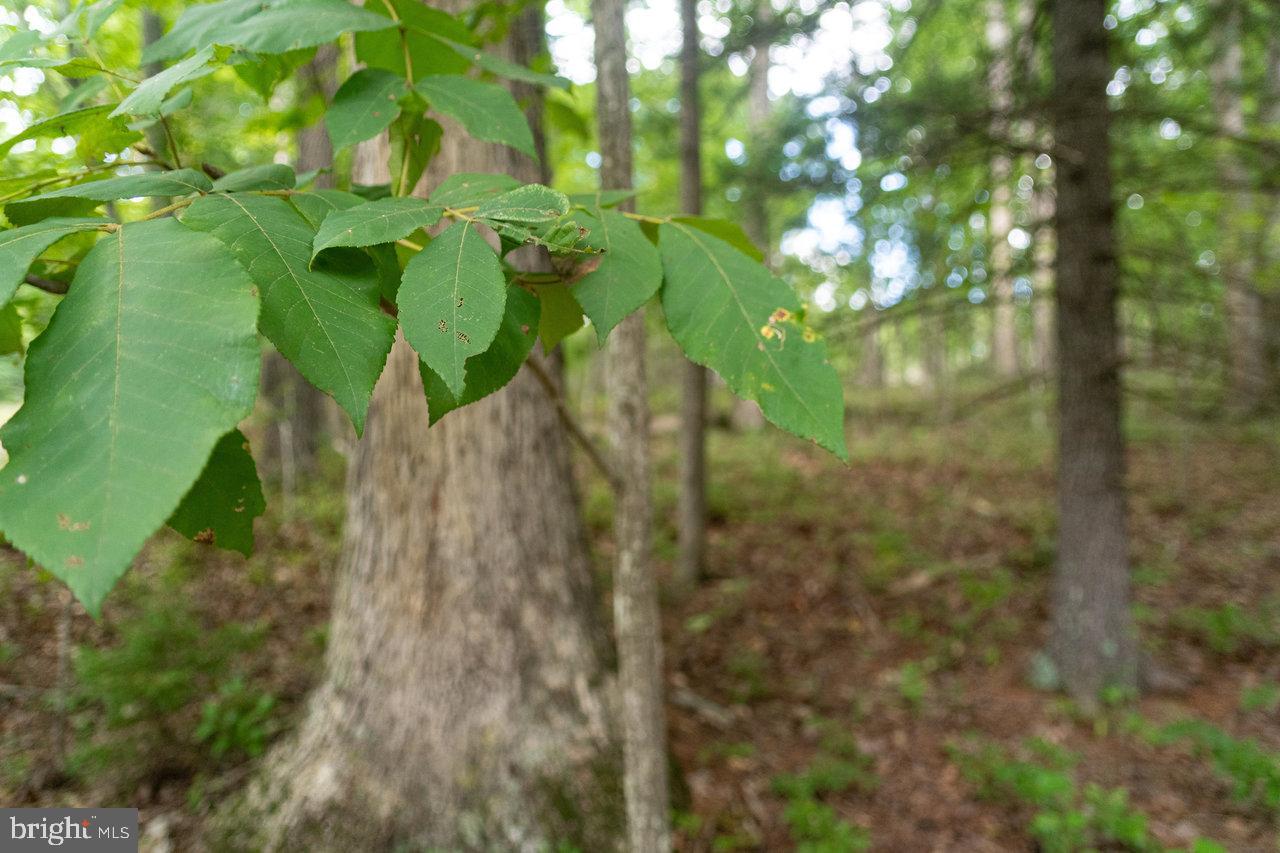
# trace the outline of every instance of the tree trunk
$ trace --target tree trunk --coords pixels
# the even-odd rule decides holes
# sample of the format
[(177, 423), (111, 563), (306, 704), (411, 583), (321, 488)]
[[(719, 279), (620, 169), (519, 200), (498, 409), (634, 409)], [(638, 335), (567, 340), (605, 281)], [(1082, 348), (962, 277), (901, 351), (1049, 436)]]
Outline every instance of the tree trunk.
[[(680, 444), (680, 474), (678, 504), (678, 552), (674, 579), (677, 586), (685, 590), (692, 589), (702, 577), (706, 552), (706, 462), (705, 458), (708, 373), (706, 368), (687, 360), (683, 365)], [(702, 214), (701, 123), (701, 103), (699, 91), (701, 53), (695, 0), (680, 0), (682, 27), (680, 111), (680, 177), (681, 205), (684, 212), (695, 215)]]
[(1037, 182), (1032, 198), (1033, 217), (1037, 223), (1034, 239), (1032, 284), (1033, 328), (1037, 368), (1047, 377), (1054, 370), (1055, 356), (1054, 336), (1053, 269), (1055, 254), (1055, 234), (1053, 224), (1055, 208), (1051, 174), (1045, 183)]
[(1058, 555), (1053, 584), (1051, 651), (1064, 686), (1078, 701), (1093, 704), (1104, 688), (1137, 689), (1137, 642), (1130, 612), (1130, 590), (1117, 308), (1119, 288), (1115, 245), (1109, 133), (1110, 116), (1105, 88), (1111, 74), (1104, 20), (1107, 0), (1056, 0), (1053, 12), (1053, 48), (1054, 90), (1051, 109), (1059, 157), (1057, 204), (1057, 295), (1059, 382)]
[[(883, 350), (881, 339), (881, 322), (869, 322), (861, 333), (861, 350), (858, 367), (858, 380), (860, 385), (867, 388), (880, 389), (885, 385), (885, 372)], [(873, 321), (878, 318), (872, 317)], [(874, 309), (870, 309), (874, 314)]]
[(1228, 138), (1221, 141), (1216, 169), (1225, 197), (1219, 215), (1220, 250), (1219, 257), (1225, 288), (1225, 311), (1229, 372), (1228, 381), (1230, 404), (1239, 413), (1248, 414), (1257, 410), (1265, 400), (1268, 380), (1263, 301), (1254, 281), (1257, 271), (1254, 228), (1259, 215), (1248, 189), (1249, 174), (1234, 148), (1245, 132), (1242, 31), (1243, 10), (1239, 0), (1214, 0), (1215, 57), (1210, 67), (1213, 106), (1220, 132)]
[(986, 0), (987, 19), (986, 38), (991, 55), (988, 77), (991, 99), (991, 140), (996, 152), (990, 163), (991, 200), (989, 221), (991, 241), (990, 274), (993, 309), (992, 356), (994, 369), (1001, 376), (1016, 376), (1019, 366), (1015, 307), (1013, 301), (1012, 252), (1008, 237), (1013, 225), (1011, 176), (1013, 163), (1007, 151), (1013, 102), (1013, 70), (1012, 35), (1004, 0)]
[[(342, 851), (421, 849), (535, 851), (570, 844), (585, 850), (619, 850), (623, 821), (618, 748), (613, 737), (603, 639), (573, 484), (568, 447), (552, 403), (529, 371), (521, 371), (505, 390), (450, 415), (430, 430), (414, 351), (398, 339), (373, 398), (363, 439), (353, 455), (348, 478), (348, 511), (325, 674), (295, 735), (272, 751), (239, 810), (227, 822), (236, 846), (243, 849)], [(529, 181), (539, 178), (537, 166), (505, 149), (476, 142), (451, 125), (425, 184), (459, 171), (504, 171)], [(357, 158), (358, 179), (373, 183), (387, 180), (384, 137), (381, 156)], [(382, 174), (369, 174), (367, 162), (377, 163)], [(529, 58), (508, 50), (515, 62)]]
[[(323, 393), (307, 382), (283, 356), (271, 348), (264, 355), (259, 397), (265, 427), (254, 446), (260, 469), (267, 478), (280, 483), (287, 505), (296, 492), (297, 482), (313, 476), (326, 427), (331, 422), (326, 409), (334, 405)], [(318, 97), (328, 103), (337, 87), (336, 74), (337, 48), (325, 44), (318, 49), (314, 58), (299, 73), (303, 98)], [(319, 121), (298, 131), (298, 154), (296, 164), (299, 172), (332, 167), (333, 149), (323, 122)], [(319, 188), (333, 187), (332, 173), (321, 173), (314, 183)]]
[[(770, 265), (772, 253), (768, 216), (768, 189), (772, 182), (769, 175), (767, 142), (769, 138), (770, 106), (768, 92), (768, 74), (770, 66), (771, 24), (774, 12), (769, 0), (759, 0), (755, 3), (752, 45), (754, 52), (748, 68), (747, 135), (749, 139), (747, 176), (748, 184), (743, 194), (743, 227), (747, 235), (763, 254), (766, 266)], [(763, 428), (765, 421), (762, 411), (754, 401), (734, 398), (730, 418), (731, 426), (738, 431), (755, 431)]]
[[(652, 562), (652, 503), (650, 477), (649, 411), (645, 370), (646, 348), (645, 312), (642, 307), (618, 324), (607, 339), (606, 370), (610, 431), (617, 484), (614, 532), (617, 551), (613, 584), (614, 627), (617, 647), (624, 755), (624, 783), (629, 844), (631, 853), (658, 853), (671, 849), (665, 709), (663, 698), (662, 641), (656, 579)], [(592, 0), (597, 76), (597, 116), (601, 158), (600, 180), (603, 189), (631, 189), (633, 177), (630, 93), (626, 59), (625, 0)]]

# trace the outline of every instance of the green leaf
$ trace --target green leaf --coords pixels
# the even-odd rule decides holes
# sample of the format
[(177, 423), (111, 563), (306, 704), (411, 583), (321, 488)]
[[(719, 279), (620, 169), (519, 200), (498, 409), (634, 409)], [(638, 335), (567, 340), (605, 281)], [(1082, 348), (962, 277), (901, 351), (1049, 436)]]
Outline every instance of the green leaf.
[(459, 121), (470, 135), (477, 139), (505, 144), (537, 160), (534, 140), (525, 116), (510, 93), (501, 86), (454, 75), (429, 75), (418, 80), (414, 88), (428, 100), (434, 109)]
[(24, 346), (22, 320), (14, 303), (11, 302), (0, 308), (0, 354), (5, 356), (24, 353)]
[(420, 362), (420, 370), (428, 403), (429, 422), (433, 425), (450, 412), (480, 399), (501, 389), (514, 377), (528, 356), (537, 338), (540, 305), (538, 298), (519, 287), (512, 286), (508, 288), (502, 321), (494, 340), (486, 351), (471, 358), (467, 365), (465, 389), (460, 397), (454, 394), (440, 377), (424, 363)]
[(453, 224), (407, 263), (397, 298), (400, 322), (406, 337), (426, 364), (441, 377), (455, 397), (463, 393), (466, 359), (485, 351), (493, 340), (503, 317), (506, 294), (506, 282), (497, 256), (473, 223), (465, 221)]
[(358, 269), (345, 264), (309, 264), (314, 232), (305, 219), (283, 198), (251, 195), (207, 195), (187, 208), (182, 220), (192, 228), (210, 232), (229, 247), (261, 291), (262, 307), (259, 328), (314, 386), (332, 395), (350, 416), (358, 433), (362, 432), (369, 400), (394, 338), (395, 321), (380, 310), (378, 282), (371, 262)]
[(295, 77), (300, 69), (314, 58), (316, 50), (314, 46), (281, 54), (261, 54), (238, 52), (231, 57), (229, 61), (237, 76), (255, 91), (264, 101), (268, 101), (278, 85), (288, 79)]
[(407, 81), (395, 74), (378, 68), (367, 68), (358, 71), (346, 80), (337, 91), (324, 118), (335, 150), (369, 139), (386, 129), (400, 114), (399, 98), (408, 90)]
[(348, 209), (364, 203), (364, 199), (352, 193), (329, 189), (322, 189), (304, 193), (294, 193), (289, 196), (289, 201), (296, 207), (313, 229), (319, 229), (324, 220), (332, 213)]
[(8, 203), (6, 207), (6, 214), (31, 203), (56, 198), (76, 198), (100, 201), (109, 201), (148, 196), (182, 196), (197, 192), (209, 192), (212, 188), (212, 182), (202, 173), (189, 168), (166, 172), (154, 172), (115, 177), (78, 184)]
[(127, 224), (98, 242), (80, 264), (74, 282), (45, 332), (33, 342), (26, 364), (25, 404), (0, 432), (10, 462), (0, 471), (0, 530), (17, 547), (66, 583), (92, 614), (146, 540), (166, 520), (197, 479), (218, 439), (251, 412), (257, 386), (260, 352), (256, 330), (258, 303), (249, 279), (219, 242), (169, 218)]
[(371, 12), (344, 0), (224, 0), (224, 2), (190, 7), (183, 13), (170, 31), (144, 51), (143, 63), (173, 59), (195, 49), (203, 49), (213, 44), (234, 45), (254, 53), (277, 54), (312, 47), (332, 41), (347, 32), (360, 32), (391, 28), (395, 24), (384, 16)]
[(492, 196), (507, 192), (521, 185), (519, 181), (506, 174), (456, 173), (443, 180), (428, 199), (435, 205), (455, 209), (475, 207)]
[(394, 242), (407, 236), (419, 228), (429, 228), (441, 219), (442, 209), (421, 199), (406, 197), (394, 197), (359, 205), (328, 216), (319, 229), (313, 245), (313, 257), (325, 249), (337, 246), (368, 246)]
[(646, 237), (636, 222), (615, 211), (603, 209), (594, 216), (580, 211), (573, 218), (589, 230), (585, 244), (602, 252), (594, 269), (572, 284), (573, 294), (595, 328), (598, 339), (602, 344), (608, 333), (625, 317), (645, 304), (660, 288), (663, 276), (662, 262), (658, 251)]
[[(405, 33), (411, 64), (416, 75), (461, 73), (467, 70), (468, 64), (466, 60), (454, 53), (441, 50), (437, 36), (443, 36), (458, 42), (470, 42), (473, 37), (466, 25), (450, 15), (416, 0), (389, 0)], [(357, 58), (368, 66), (386, 69), (402, 77), (407, 76), (404, 60), (404, 50), (399, 29), (383, 30), (357, 33), (355, 38)], [(379, 14), (386, 14), (386, 0), (371, 4), (367, 7)]]
[(215, 61), (215, 48), (209, 45), (186, 59), (144, 80), (110, 113), (111, 117), (123, 115), (150, 115), (158, 113), (168, 94), (174, 87), (209, 75), (220, 67), (222, 56)]
[(568, 199), (563, 193), (538, 184), (521, 186), (482, 202), (476, 209), (475, 216), (484, 219), (521, 223), (536, 223), (553, 221), (568, 213), (570, 205)]
[(36, 258), (50, 246), (68, 235), (101, 227), (108, 220), (89, 218), (55, 218), (22, 227), (0, 232), (0, 303), (7, 303), (23, 280), (29, 267)]
[(728, 220), (697, 216), (681, 216), (673, 218), (674, 222), (686, 225), (712, 235), (729, 244), (755, 261), (763, 262), (764, 258), (763, 252), (752, 241), (739, 224)]
[(268, 190), (292, 190), (296, 184), (296, 175), (292, 167), (286, 164), (266, 164), (232, 172), (213, 182), (212, 186), (213, 190), (227, 193)]
[(570, 83), (567, 79), (554, 75), (541, 73), (499, 57), (485, 53), (470, 45), (455, 41), (436, 32), (428, 32), (424, 34), (444, 45), (473, 65), (498, 76), (535, 85), (564, 89), (569, 87)]
[(736, 395), (757, 401), (766, 417), (784, 429), (817, 442), (845, 460), (843, 393), (838, 375), (826, 361), (825, 346), (795, 320), (800, 307), (792, 289), (728, 243), (686, 224), (674, 222), (660, 225), (660, 249), (665, 275), (662, 302), (668, 328), (689, 359), (718, 371)]
[(14, 145), (30, 139), (34, 139), (80, 135), (95, 125), (109, 124), (108, 115), (115, 105), (107, 104), (76, 109), (36, 122), (21, 132), (0, 143), (0, 157), (7, 155)]
[(253, 548), (253, 520), (264, 512), (266, 507), (255, 463), (249, 452), (249, 443), (243, 434), (236, 428), (223, 436), (214, 447), (202, 473), (168, 521), (169, 526), (191, 539), (249, 555)]
[(389, 170), (399, 195), (407, 195), (416, 185), (430, 161), (439, 151), (443, 130), (439, 124), (424, 115), (425, 107), (417, 95), (412, 95), (411, 100), (419, 103), (407, 105), (390, 129), (390, 147)]
[(34, 201), (29, 204), (9, 203), (5, 208), (6, 217), (16, 227), (25, 227), (50, 218), (83, 218), (93, 216), (99, 204), (91, 200), (68, 198), (55, 198)]
[(541, 307), (538, 334), (546, 351), (551, 351), (565, 338), (584, 327), (584, 311), (567, 287), (561, 284), (534, 285)]

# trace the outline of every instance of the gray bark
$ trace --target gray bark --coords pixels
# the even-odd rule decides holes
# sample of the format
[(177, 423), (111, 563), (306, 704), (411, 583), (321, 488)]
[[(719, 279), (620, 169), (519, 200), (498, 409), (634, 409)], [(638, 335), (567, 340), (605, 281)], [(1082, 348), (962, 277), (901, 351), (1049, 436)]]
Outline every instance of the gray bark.
[[(232, 847), (259, 850), (545, 850), (564, 842), (585, 850), (620, 850), (623, 817), (618, 748), (612, 730), (603, 642), (565, 436), (552, 403), (530, 372), (523, 369), (504, 391), (454, 413), (429, 430), (415, 353), (399, 339), (375, 391), (364, 436), (352, 457), (348, 481), (348, 513), (324, 677), (296, 734), (272, 750), (240, 806), (224, 821)], [(423, 187), (457, 171), (504, 171), (528, 181), (540, 178), (534, 163), (497, 146), (478, 143), (451, 126)], [(385, 136), (379, 153), (359, 152), (356, 179), (370, 183), (387, 180)], [(508, 49), (515, 62), (529, 59)]]
[[(680, 473), (678, 503), (678, 553), (674, 577), (677, 587), (687, 590), (696, 585), (703, 573), (706, 553), (706, 461), (705, 457), (708, 375), (706, 368), (686, 360), (683, 367), (682, 384), (680, 447)], [(701, 120), (701, 103), (699, 91), (701, 54), (696, 12), (696, 0), (680, 0), (682, 30), (680, 108), (680, 177), (681, 205), (684, 212), (697, 215), (702, 213)]]
[(1220, 248), (1219, 257), (1225, 288), (1224, 304), (1227, 335), (1230, 403), (1235, 410), (1246, 414), (1257, 410), (1265, 400), (1269, 376), (1267, 364), (1263, 299), (1255, 285), (1257, 270), (1256, 236), (1253, 232), (1261, 216), (1251, 193), (1245, 189), (1249, 180), (1248, 170), (1232, 147), (1245, 131), (1242, 28), (1243, 10), (1239, 0), (1215, 0), (1213, 7), (1215, 56), (1209, 70), (1213, 93), (1212, 102), (1219, 130), (1230, 139), (1223, 142), (1217, 160), (1217, 172), (1227, 195), (1219, 211)]
[[(629, 844), (632, 853), (656, 853), (671, 849), (660, 614), (652, 556), (652, 503), (650, 479), (649, 411), (645, 370), (646, 336), (644, 309), (639, 309), (616, 326), (607, 339), (606, 378), (609, 407), (608, 419), (617, 484), (614, 527), (616, 554), (613, 595), (624, 752), (624, 782)], [(598, 133), (602, 158), (600, 178), (603, 189), (631, 189), (633, 177), (630, 95), (626, 58), (625, 0), (592, 0), (592, 13), (595, 33)]]
[(1032, 196), (1032, 216), (1038, 224), (1034, 236), (1032, 285), (1033, 289), (1032, 304), (1035, 353), (1038, 368), (1046, 377), (1053, 371), (1055, 363), (1054, 324), (1053, 268), (1055, 255), (1055, 234), (1053, 226), (1055, 203), (1050, 177), (1046, 184), (1037, 183)]
[(1050, 649), (1065, 688), (1078, 700), (1092, 705), (1104, 688), (1137, 689), (1137, 644), (1130, 608), (1124, 445), (1121, 423), (1121, 381), (1117, 310), (1119, 293), (1110, 158), (1110, 116), (1105, 88), (1111, 74), (1104, 20), (1107, 0), (1057, 0), (1053, 12), (1053, 49), (1054, 89), (1051, 107), (1055, 138), (1060, 154), (1057, 173), (1057, 270), (1059, 459), (1058, 464), (1058, 555), (1053, 581)]

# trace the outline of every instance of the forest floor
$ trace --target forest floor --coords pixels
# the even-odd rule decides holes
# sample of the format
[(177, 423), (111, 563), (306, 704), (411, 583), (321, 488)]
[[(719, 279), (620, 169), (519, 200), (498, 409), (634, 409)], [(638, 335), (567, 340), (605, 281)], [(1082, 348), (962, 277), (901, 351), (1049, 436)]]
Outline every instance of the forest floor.
[[(944, 427), (904, 421), (850, 422), (850, 466), (774, 432), (711, 435), (711, 538), (706, 580), (693, 594), (664, 601), (671, 742), (683, 782), (675, 797), (681, 850), (974, 851), (1113, 849), (1276, 850), (1280, 817), (1280, 452), (1275, 425), (1131, 423), (1131, 520), (1138, 620), (1160, 690), (1140, 697), (1110, 696), (1104, 710), (1088, 713), (1044, 687), (1053, 675), (1042, 662), (1054, 521), (1050, 429), (1028, 404)], [(151, 545), (96, 624), (68, 603), (61, 587), (13, 558), (0, 567), (0, 803), (19, 805), (128, 802), (142, 807), (147, 849), (195, 849), (211, 805), (240, 782), (266, 744), (288, 729), (319, 669), (341, 518), (340, 467), (334, 460), (320, 482), (293, 500), (294, 517), (269, 516), (259, 522), (259, 552), (247, 561), (163, 536)], [(665, 571), (674, 551), (674, 435), (657, 434), (658, 553)], [(610, 550), (608, 493), (587, 475), (583, 499), (604, 583)]]

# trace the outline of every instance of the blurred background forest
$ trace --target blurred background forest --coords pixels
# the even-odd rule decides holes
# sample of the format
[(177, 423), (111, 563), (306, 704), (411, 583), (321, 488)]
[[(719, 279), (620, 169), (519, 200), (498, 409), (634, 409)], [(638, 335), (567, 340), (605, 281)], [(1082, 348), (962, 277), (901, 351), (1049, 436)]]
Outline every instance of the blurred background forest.
[[(774, 270), (797, 290), (845, 383), (850, 466), (775, 430), (713, 380), (707, 411), (706, 551), (691, 564), (678, 543), (683, 357), (665, 337), (650, 337), (650, 396), (676, 844), (679, 850), (1276, 850), (1280, 815), (1280, 11), (1273, 0), (1114, 0), (1105, 22), (1113, 75), (1107, 87), (1116, 228), (1132, 615), (1142, 639), (1143, 692), (1111, 691), (1097, 705), (1066, 699), (1045, 656), (1058, 529), (1055, 299), (1055, 177), (1062, 155), (1053, 138), (1050, 11), (1043, 0), (696, 0), (697, 50), (682, 75), (678, 0), (634, 0), (627, 11), (639, 210), (660, 215), (690, 208), (681, 177), (698, 154), (706, 213), (738, 221)], [(13, 552), (0, 563), (0, 802), (11, 805), (128, 804), (142, 808), (145, 850), (201, 850), (205, 820), (296, 721), (322, 666), (344, 511), (342, 484), (354, 436), (335, 408), (268, 351), (259, 415), (249, 429), (269, 500), (251, 559), (160, 534), (94, 621), (51, 579)], [(352, 58), (324, 49), (268, 94), (228, 68), (201, 84), (235, 95), (201, 99), (170, 128), (193, 158), (228, 168), (276, 159), (342, 188), (350, 184), (350, 150), (333, 155), (319, 117)], [(599, 169), (590, 11), (582, 0), (548, 0), (544, 65), (575, 84), (547, 94), (543, 115), (551, 185), (570, 193), (595, 190)], [(96, 94), (35, 68), (0, 74), (0, 139)], [(593, 332), (544, 328), (544, 339), (562, 336), (569, 406), (589, 434), (604, 435), (606, 387)], [(132, 63), (180, 12), (179, 4), (129, 2), (106, 23), (104, 65)], [(52, 296), (23, 287), (17, 304), (23, 323), (0, 317), (6, 349), (0, 376), (7, 411), (21, 403), (21, 350), (51, 313)], [(612, 492), (583, 456), (575, 466), (601, 589), (610, 583)], [(0, 166), (0, 195), (75, 151), (69, 137), (15, 145)], [(50, 28), (69, 11), (64, 1), (4, 2), (0, 30)], [(696, 153), (680, 145), (689, 69), (698, 71), (700, 133)]]

